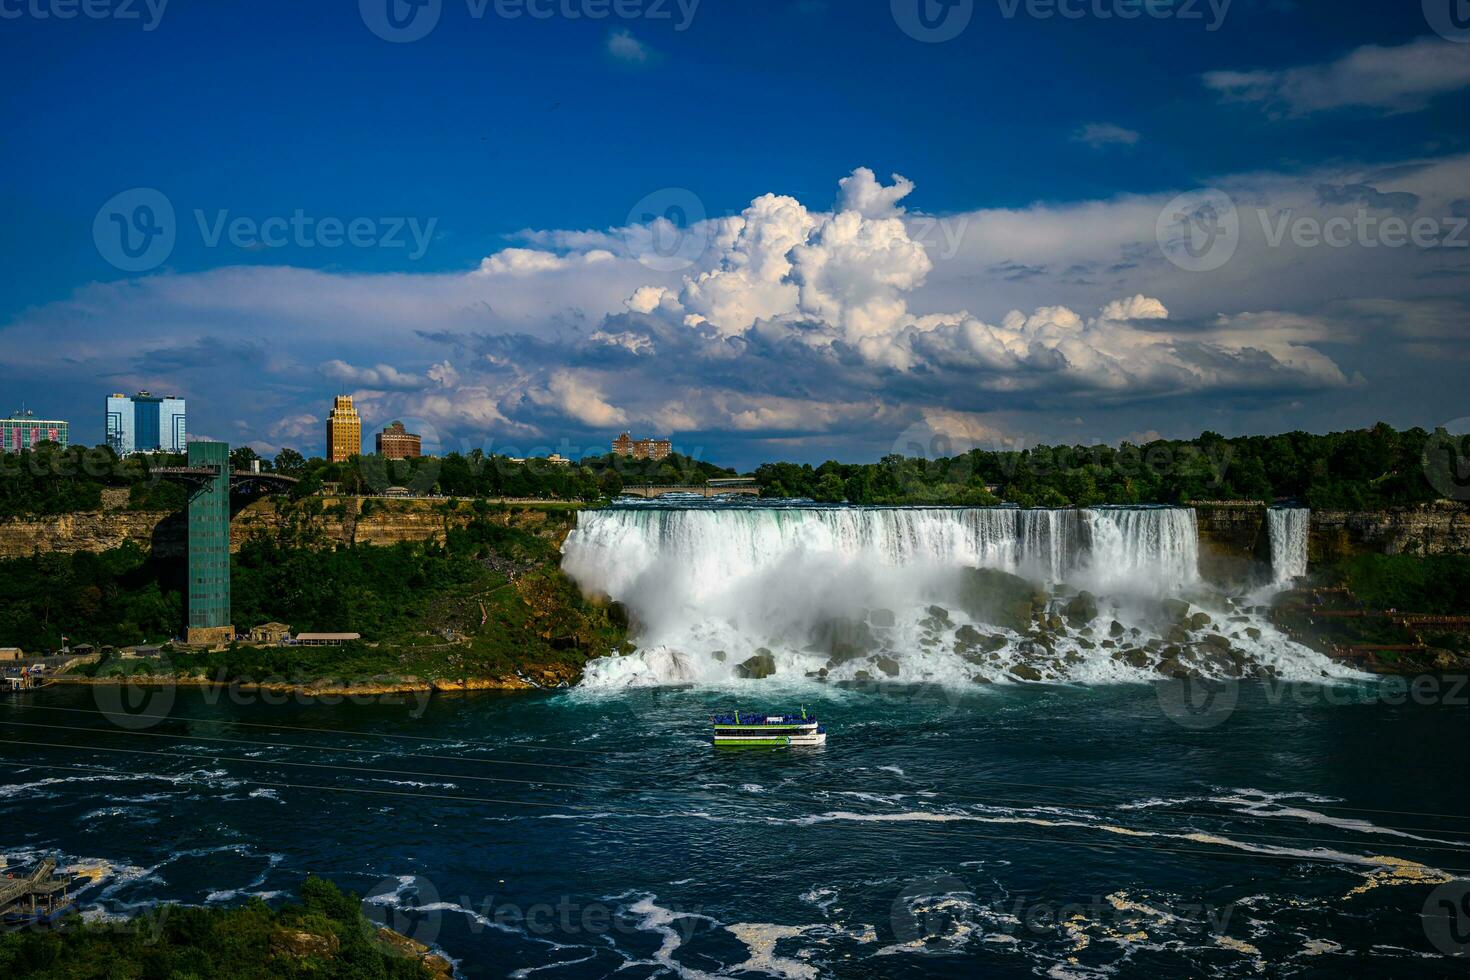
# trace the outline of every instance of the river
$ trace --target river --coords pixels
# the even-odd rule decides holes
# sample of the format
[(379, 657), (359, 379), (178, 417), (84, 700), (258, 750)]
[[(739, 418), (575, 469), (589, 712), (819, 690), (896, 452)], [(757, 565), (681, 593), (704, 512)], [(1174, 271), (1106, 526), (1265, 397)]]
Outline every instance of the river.
[[(332, 704), (250, 691), (58, 686), (0, 700), (6, 768), (0, 782), (6, 861), (17, 867), (50, 852), (93, 879), (80, 896), (90, 918), (122, 917), (161, 901), (207, 904), (283, 898), (316, 873), (364, 895), (369, 914), (444, 952), (464, 977), (791, 977), (1463, 975), (1463, 962), (1447, 956), (1470, 942), (1470, 796), (1460, 755), (1470, 694), (1450, 678), (1416, 686), (1338, 671), (1281, 637), (1240, 635), (1264, 622), (1255, 602), (1197, 581), (1180, 512), (1152, 510), (1062, 518), (980, 517), (962, 511), (753, 514), (711, 552), (710, 519), (656, 508), (587, 515), (567, 553), (574, 575), (596, 576), (639, 620), (640, 649), (592, 671), (583, 687), (556, 692), (383, 697)], [(1060, 603), (1076, 597), (1065, 581), (1096, 588), (1096, 618), (1057, 630), (1050, 683), (1016, 683), (1007, 674), (1025, 657), (1022, 635), (980, 623), (1006, 644), (975, 659), (953, 638), (971, 621), (956, 603), (944, 623), (928, 607), (947, 588), (935, 567), (973, 562), (988, 539), (993, 565), (1036, 574)], [(1144, 644), (1161, 595), (1215, 611), (1191, 635), (1217, 632), (1247, 651), (1239, 677), (1170, 679), (1113, 660), (1107, 624), (1121, 616), (1125, 643)], [(829, 728), (825, 749), (718, 753), (708, 744), (708, 715), (736, 708), (804, 708)], [(877, 648), (808, 677), (828, 656), (796, 633), (838, 614), (868, 622)], [(768, 640), (777, 673), (760, 681), (737, 679), (731, 661)], [(897, 662), (898, 676), (857, 671), (882, 656)]]

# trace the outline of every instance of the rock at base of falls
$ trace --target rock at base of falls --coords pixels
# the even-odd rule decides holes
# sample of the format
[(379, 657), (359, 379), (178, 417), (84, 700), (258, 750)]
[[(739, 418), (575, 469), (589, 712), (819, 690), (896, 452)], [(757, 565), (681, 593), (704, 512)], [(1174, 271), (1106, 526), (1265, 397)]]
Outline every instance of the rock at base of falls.
[(1085, 590), (1080, 592), (1063, 607), (1063, 615), (1074, 628), (1084, 626), (1097, 617), (1098, 613), (1098, 603), (1096, 597), (1090, 592)]
[(736, 673), (738, 677), (749, 679), (761, 679), (773, 675), (776, 671), (774, 656), (770, 650), (761, 647), (754, 655), (736, 666)]
[(967, 568), (962, 571), (957, 593), (957, 603), (971, 618), (1018, 632), (1025, 632), (1039, 609), (1044, 609), (1047, 599), (1046, 593), (1033, 583), (1015, 575), (995, 569)]

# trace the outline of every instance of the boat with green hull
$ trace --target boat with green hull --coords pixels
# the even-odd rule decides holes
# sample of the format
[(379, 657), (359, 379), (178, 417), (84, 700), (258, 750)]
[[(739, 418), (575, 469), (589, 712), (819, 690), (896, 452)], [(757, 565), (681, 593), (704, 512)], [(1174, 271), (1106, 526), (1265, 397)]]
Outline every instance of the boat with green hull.
[(714, 715), (713, 720), (713, 745), (718, 748), (776, 748), (825, 745), (826, 732), (815, 717), (809, 716), (803, 707), (800, 714), (772, 715), (737, 711), (728, 715)]

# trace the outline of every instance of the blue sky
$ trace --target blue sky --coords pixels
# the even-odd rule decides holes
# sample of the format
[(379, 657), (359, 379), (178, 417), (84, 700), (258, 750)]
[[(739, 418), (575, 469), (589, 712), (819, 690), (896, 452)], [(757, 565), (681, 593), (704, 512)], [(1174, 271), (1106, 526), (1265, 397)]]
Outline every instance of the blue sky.
[[(357, 393), (377, 425), (402, 416), (450, 447), (596, 448), (622, 428), (672, 436), (684, 448), (726, 460), (866, 458), (940, 434), (958, 446), (1371, 424), (1438, 424), (1459, 417), (1467, 256), (1454, 227), (1465, 204), (1470, 45), (1436, 35), (1425, 3), (1180, 2), (1127, 21), (1128, 0), (1065, 4), (1076, 16), (1034, 16), (1052, 7), (978, 0), (955, 38), (927, 44), (904, 33), (904, 2), (633, 2), (597, 20), (598, 0), (544, 2), (552, 16), (507, 18), (468, 0), (441, 0), (427, 37), (391, 44), (368, 27), (388, 2), (269, 2), (93, 3), (108, 16), (59, 19), (65, 0), (0, 0), (0, 191), (7, 220), (0, 232), (0, 363), (10, 404), (73, 420), (78, 440), (98, 441), (105, 393), (138, 386), (186, 395), (195, 434), (320, 453), (320, 418), (338, 390)], [(1187, 270), (1167, 260), (1151, 220), (1174, 196), (1220, 188), (1239, 209), (1242, 245), (1221, 269)], [(132, 216), (137, 188), (158, 192), (174, 211), (172, 248), (144, 269), (120, 269), (97, 239), (99, 209)], [(697, 251), (676, 268), (640, 250), (638, 225), (674, 201), (704, 212)], [(1270, 243), (1273, 217), (1289, 208), (1294, 220), (1360, 219), (1346, 247)], [(262, 247), (255, 232), (296, 216), (361, 224), (361, 243), (336, 245), (315, 230)], [(1373, 247), (1383, 219), (1436, 221), (1431, 247)], [(796, 199), (806, 214), (748, 208), (764, 194)]]

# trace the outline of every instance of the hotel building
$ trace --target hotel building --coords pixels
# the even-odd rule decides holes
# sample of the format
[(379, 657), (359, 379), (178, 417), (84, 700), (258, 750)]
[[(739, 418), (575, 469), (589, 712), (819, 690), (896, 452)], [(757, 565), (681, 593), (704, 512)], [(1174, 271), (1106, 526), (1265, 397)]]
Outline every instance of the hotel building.
[(106, 399), (105, 431), (107, 443), (120, 457), (140, 452), (183, 453), (187, 451), (186, 425), (186, 404), (183, 398), (153, 396), (146, 390), (131, 397), (117, 392)]
[(341, 462), (361, 453), (361, 419), (356, 410), (351, 395), (337, 395), (326, 422), (326, 459), (331, 462)]
[(421, 435), (407, 432), (401, 421), (394, 421), (381, 432), (376, 435), (376, 446), (377, 454), (388, 459), (416, 458), (421, 456)]
[(34, 448), (37, 443), (44, 441), (56, 442), (64, 448), (69, 442), (69, 423), (65, 421), (35, 419), (30, 412), (20, 412), (0, 421), (0, 451), (15, 453)]
[(671, 442), (667, 439), (633, 439), (629, 433), (623, 432), (612, 444), (612, 450), (614, 454), (631, 457), (640, 460), (660, 460), (665, 458), (671, 453)]

